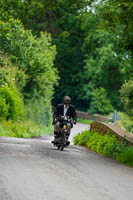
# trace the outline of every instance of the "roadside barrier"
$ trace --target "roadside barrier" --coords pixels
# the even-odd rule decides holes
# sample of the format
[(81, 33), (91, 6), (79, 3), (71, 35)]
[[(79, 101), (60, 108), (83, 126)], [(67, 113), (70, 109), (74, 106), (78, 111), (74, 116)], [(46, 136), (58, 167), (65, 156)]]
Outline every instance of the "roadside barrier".
[(96, 131), (102, 134), (103, 135), (107, 134), (108, 133), (115, 135), (118, 139), (124, 139), (131, 145), (133, 145), (133, 134), (131, 134), (127, 132), (123, 129), (115, 125), (110, 124), (102, 122), (96, 121), (95, 121), (91, 123), (90, 126), (90, 130), (92, 131)]

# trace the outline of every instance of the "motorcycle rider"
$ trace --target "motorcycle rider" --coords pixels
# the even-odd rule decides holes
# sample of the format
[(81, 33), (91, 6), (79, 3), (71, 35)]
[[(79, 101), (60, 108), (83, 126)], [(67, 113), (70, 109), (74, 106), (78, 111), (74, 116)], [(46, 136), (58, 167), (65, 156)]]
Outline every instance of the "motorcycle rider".
[(69, 96), (65, 96), (64, 99), (64, 104), (58, 104), (54, 112), (53, 117), (54, 133), (54, 141), (53, 139), (52, 143), (55, 143), (57, 138), (58, 138), (58, 133), (60, 126), (60, 121), (58, 119), (59, 116), (68, 116), (72, 119), (72, 123), (67, 123), (67, 133), (66, 137), (68, 142), (67, 143), (68, 146), (70, 143), (68, 140), (68, 139), (70, 135), (71, 129), (73, 126), (73, 124), (76, 124), (77, 120), (77, 115), (75, 109), (75, 108), (71, 103), (70, 105), (71, 101), (71, 98)]

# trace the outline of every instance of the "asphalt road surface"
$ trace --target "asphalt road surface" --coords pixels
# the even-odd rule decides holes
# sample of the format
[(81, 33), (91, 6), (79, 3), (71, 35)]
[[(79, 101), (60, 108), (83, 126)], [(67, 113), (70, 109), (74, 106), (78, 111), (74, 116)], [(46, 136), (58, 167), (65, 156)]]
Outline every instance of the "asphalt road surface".
[(133, 200), (133, 168), (128, 167), (113, 160), (99, 155), (85, 148), (72, 145), (73, 136), (79, 130), (81, 131), (89, 126), (78, 124), (73, 130), (71, 137), (71, 145), (62, 152), (58, 150), (50, 144), (51, 136), (38, 139), (28, 139), (0, 138), (0, 200)]

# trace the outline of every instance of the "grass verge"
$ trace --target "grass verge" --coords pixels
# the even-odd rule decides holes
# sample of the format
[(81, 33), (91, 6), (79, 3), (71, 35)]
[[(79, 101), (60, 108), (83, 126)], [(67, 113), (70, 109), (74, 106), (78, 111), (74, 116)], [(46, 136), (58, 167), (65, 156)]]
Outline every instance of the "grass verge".
[(133, 147), (128, 145), (125, 140), (120, 141), (113, 135), (111, 136), (110, 134), (102, 135), (100, 133), (96, 132), (88, 131), (88, 130), (78, 134), (74, 137), (74, 144), (84, 146), (89, 147), (91, 150), (109, 157), (114, 158), (117, 160), (130, 166), (133, 166)]
[(52, 125), (48, 127), (45, 126), (41, 124), (36, 124), (36, 123), (32, 121), (20, 122), (4, 121), (0, 123), (0, 136), (16, 137), (19, 138), (26, 138), (37, 137), (47, 135), (53, 132), (53, 127)]
[(92, 120), (82, 119), (83, 118), (78, 118), (77, 121), (78, 123), (89, 124), (93, 122)]

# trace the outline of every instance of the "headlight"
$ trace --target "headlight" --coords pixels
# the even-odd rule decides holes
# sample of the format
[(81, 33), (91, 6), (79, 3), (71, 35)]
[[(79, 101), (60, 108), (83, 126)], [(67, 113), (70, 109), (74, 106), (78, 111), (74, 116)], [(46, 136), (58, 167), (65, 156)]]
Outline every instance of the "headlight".
[(64, 125), (63, 128), (66, 129), (66, 125)]

